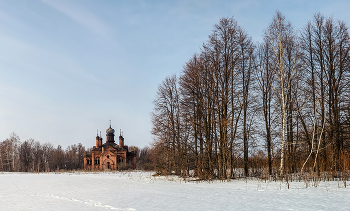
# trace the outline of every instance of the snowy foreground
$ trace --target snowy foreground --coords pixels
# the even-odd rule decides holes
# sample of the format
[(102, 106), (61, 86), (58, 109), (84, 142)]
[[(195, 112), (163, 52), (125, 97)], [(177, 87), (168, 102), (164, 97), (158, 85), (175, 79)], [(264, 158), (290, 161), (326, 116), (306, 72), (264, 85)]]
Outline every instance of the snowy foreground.
[(322, 182), (316, 187), (306, 187), (306, 182), (291, 182), (289, 190), (286, 183), (276, 182), (266, 182), (255, 180), (236, 180), (228, 182), (186, 182), (176, 177), (152, 177), (149, 172), (135, 172), (81, 173), (44, 173), (40, 174), (24, 173), (0, 173), (0, 210), (88, 210), (163, 210), (167, 211), (178, 210), (274, 210), (350, 210), (350, 187), (344, 188), (344, 182)]

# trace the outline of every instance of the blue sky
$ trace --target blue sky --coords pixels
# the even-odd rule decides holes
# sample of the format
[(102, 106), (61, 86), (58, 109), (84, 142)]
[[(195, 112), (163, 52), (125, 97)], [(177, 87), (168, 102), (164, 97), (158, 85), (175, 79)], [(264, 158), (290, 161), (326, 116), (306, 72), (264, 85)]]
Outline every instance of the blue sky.
[(32, 138), (42, 143), (49, 142), (55, 146), (62, 145), (65, 149), (68, 145), (80, 143), (87, 147), (92, 147), (95, 143), (96, 129), (101, 130), (105, 141), (105, 132), (111, 119), (113, 128), (117, 131), (122, 128), (126, 144), (142, 147), (152, 142), (150, 114), (158, 85), (168, 75), (181, 73), (183, 66), (208, 38), (212, 31), (214, 24), (218, 23), (221, 17), (234, 17), (255, 42), (260, 42), (264, 29), (268, 26), (277, 10), (281, 11), (292, 23), (296, 29), (300, 29), (318, 12), (350, 23), (350, 3), (346, 1), (328, 1), (304, 0), (284, 1), (280, 0), (260, 1), (249, 0), (243, 1), (209, 1), (204, 0), (184, 1), (80, 0), (59, 1), (47, 0), (38, 1), (0, 0), (0, 140), (4, 140), (14, 131), (23, 141)]

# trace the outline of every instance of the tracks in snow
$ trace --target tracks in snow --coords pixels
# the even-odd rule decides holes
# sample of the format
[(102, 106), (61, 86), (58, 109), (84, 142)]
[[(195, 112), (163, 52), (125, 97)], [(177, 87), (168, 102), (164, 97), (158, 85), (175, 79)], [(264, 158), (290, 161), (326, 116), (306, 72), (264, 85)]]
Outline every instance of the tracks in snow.
[(132, 208), (117, 208), (106, 204), (102, 204), (102, 203), (91, 200), (85, 201), (86, 200), (81, 200), (74, 198), (69, 198), (61, 196), (56, 196), (58, 195), (51, 194), (50, 196), (57, 199), (68, 201), (75, 202), (83, 204), (90, 206), (97, 207), (99, 207), (112, 210), (129, 211), (136, 211), (136, 209)]

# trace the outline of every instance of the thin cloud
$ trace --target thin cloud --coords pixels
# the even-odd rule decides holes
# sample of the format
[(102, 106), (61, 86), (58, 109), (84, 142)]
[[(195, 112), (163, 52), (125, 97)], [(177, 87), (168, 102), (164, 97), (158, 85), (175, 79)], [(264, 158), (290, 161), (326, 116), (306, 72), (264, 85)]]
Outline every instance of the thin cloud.
[(42, 2), (43, 2), (57, 10), (61, 12), (75, 21), (80, 24), (88, 28), (92, 31), (102, 36), (106, 36), (107, 35), (109, 31), (108, 27), (93, 14), (87, 11), (70, 4), (69, 5), (60, 1), (46, 0), (42, 0)]

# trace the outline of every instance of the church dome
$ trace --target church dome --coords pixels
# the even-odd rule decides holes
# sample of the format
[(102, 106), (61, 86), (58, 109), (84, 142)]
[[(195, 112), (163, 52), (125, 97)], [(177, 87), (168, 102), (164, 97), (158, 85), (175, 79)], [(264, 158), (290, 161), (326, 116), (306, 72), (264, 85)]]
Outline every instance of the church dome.
[(111, 125), (106, 131), (107, 134), (114, 134), (115, 130), (111, 128)]

